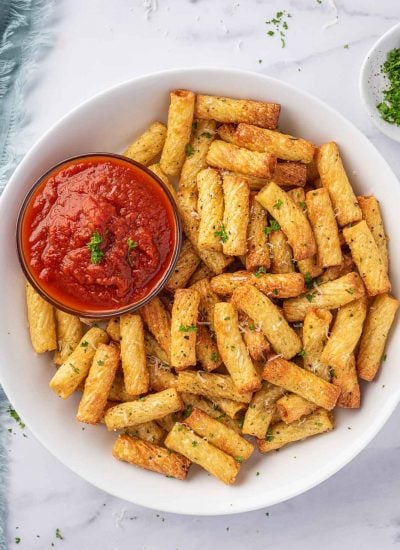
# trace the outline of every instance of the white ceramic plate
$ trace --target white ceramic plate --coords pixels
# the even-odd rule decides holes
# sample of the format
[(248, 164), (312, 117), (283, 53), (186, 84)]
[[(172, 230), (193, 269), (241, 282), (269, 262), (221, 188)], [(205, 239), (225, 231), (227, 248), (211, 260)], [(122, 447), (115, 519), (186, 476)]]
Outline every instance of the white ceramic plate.
[(383, 91), (388, 87), (388, 80), (381, 70), (382, 64), (386, 61), (387, 53), (395, 48), (400, 48), (400, 23), (399, 23), (386, 32), (373, 46), (366, 56), (361, 69), (359, 82), (360, 94), (365, 108), (371, 120), (380, 131), (392, 139), (396, 141), (400, 142), (400, 126), (386, 122), (381, 116), (376, 107), (383, 99)]
[(381, 201), (386, 227), (390, 236), (391, 272), (395, 295), (399, 295), (400, 269), (400, 234), (398, 222), (399, 189), (397, 180), (385, 161), (367, 139), (351, 124), (335, 111), (317, 99), (274, 79), (243, 71), (201, 68), (166, 71), (134, 79), (103, 92), (81, 105), (62, 119), (42, 137), (30, 151), (13, 175), (0, 202), (0, 281), (2, 286), (0, 325), (0, 379), (9, 398), (31, 430), (47, 449), (72, 470), (99, 488), (131, 502), (160, 510), (178, 513), (211, 515), (237, 513), (272, 505), (304, 492), (331, 476), (358, 454), (379, 431), (400, 400), (400, 371), (397, 367), (400, 345), (398, 334), (392, 335), (384, 368), (377, 381), (363, 388), (362, 410), (353, 412), (342, 410), (337, 415), (337, 427), (335, 431), (283, 449), (278, 453), (262, 456), (256, 452), (250, 461), (244, 465), (235, 486), (227, 487), (196, 467), (192, 468), (185, 483), (136, 468), (113, 459), (110, 452), (116, 435), (108, 432), (102, 427), (82, 427), (75, 420), (79, 396), (72, 396), (67, 402), (58, 398), (48, 389), (48, 383), (54, 372), (50, 356), (35, 356), (29, 343), (24, 297), (24, 279), (18, 263), (15, 244), (15, 226), (18, 209), (31, 184), (49, 167), (67, 157), (82, 153), (100, 151), (119, 152), (154, 120), (165, 120), (169, 101), (168, 91), (175, 88), (186, 88), (208, 93), (275, 101), (282, 104), (281, 129), (320, 143), (333, 139), (339, 143), (349, 175), (358, 193), (373, 193)]

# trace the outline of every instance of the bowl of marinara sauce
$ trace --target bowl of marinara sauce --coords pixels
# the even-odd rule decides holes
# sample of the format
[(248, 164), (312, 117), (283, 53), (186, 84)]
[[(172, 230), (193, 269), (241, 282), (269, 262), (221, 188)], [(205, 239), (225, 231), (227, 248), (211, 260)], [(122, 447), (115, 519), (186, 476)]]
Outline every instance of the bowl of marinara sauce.
[(83, 155), (66, 160), (53, 167), (37, 181), (26, 197), (19, 214), (17, 229), (17, 247), (22, 268), (30, 283), (42, 296), (56, 307), (70, 313), (89, 318), (103, 318), (136, 310), (160, 292), (174, 269), (181, 246), (181, 225), (176, 205), (170, 192), (162, 181), (143, 165), (118, 155), (99, 153)]

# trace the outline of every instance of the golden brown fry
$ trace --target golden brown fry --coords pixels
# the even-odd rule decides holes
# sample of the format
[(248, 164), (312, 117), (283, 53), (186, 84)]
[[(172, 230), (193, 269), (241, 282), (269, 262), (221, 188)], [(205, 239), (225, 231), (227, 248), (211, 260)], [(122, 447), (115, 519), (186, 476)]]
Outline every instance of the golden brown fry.
[(238, 99), (198, 94), (196, 99), (195, 116), (202, 119), (211, 119), (226, 123), (238, 123), (242, 122), (257, 125), (266, 128), (274, 129), (277, 127), (280, 111), (280, 105), (275, 103), (270, 103), (244, 99)]
[(340, 394), (340, 388), (337, 387), (310, 372), (298, 367), (295, 363), (287, 361), (281, 357), (270, 361), (266, 364), (262, 374), (263, 378), (271, 383), (282, 387), (286, 390), (294, 393), (319, 406), (329, 410), (333, 409)]
[(148, 364), (150, 375), (150, 386), (153, 391), (162, 391), (169, 388), (177, 388), (178, 378), (167, 365), (162, 364), (155, 358), (149, 359)]
[(382, 362), (386, 341), (397, 310), (399, 306), (399, 301), (387, 294), (377, 295), (370, 307), (364, 326), (359, 348), (357, 359), (357, 366), (358, 374), (362, 380), (372, 381), (376, 375)]
[(312, 256), (314, 257), (302, 260), (297, 261), (297, 266), (300, 272), (305, 277), (310, 278), (315, 278), (321, 275), (323, 271), (322, 267), (318, 265), (316, 256)]
[(130, 394), (126, 391), (124, 382), (124, 378), (122, 370), (117, 370), (108, 395), (108, 400), (115, 402), (121, 402), (132, 401), (138, 397)]
[(197, 268), (201, 260), (188, 239), (184, 239), (178, 259), (173, 272), (165, 286), (165, 290), (172, 292), (179, 288), (185, 288), (190, 278)]
[(212, 120), (196, 120), (193, 124), (194, 128), (190, 144), (190, 148), (191, 154), (186, 157), (181, 173), (178, 187), (180, 194), (183, 194), (191, 205), (192, 209), (197, 210), (197, 176), (199, 172), (207, 167), (206, 158), (209, 147), (216, 134), (215, 130), (216, 126), (216, 122)]
[(171, 452), (164, 448), (145, 441), (122, 434), (118, 436), (113, 448), (113, 456), (118, 459), (140, 467), (149, 470), (182, 480), (186, 478), (191, 462), (186, 458), (179, 454)]
[(284, 391), (282, 388), (273, 385), (266, 382), (263, 382), (261, 389), (254, 394), (244, 417), (243, 430), (242, 430), (244, 434), (252, 435), (260, 439), (264, 438), (275, 414), (276, 408), (276, 401), (283, 395)]
[(268, 432), (266, 439), (256, 441), (260, 452), (263, 453), (278, 449), (289, 443), (297, 441), (332, 430), (334, 426), (332, 415), (323, 409), (318, 409), (313, 413), (306, 417), (289, 424), (285, 424), (284, 422), (273, 425)]
[(387, 272), (388, 268), (388, 261), (387, 238), (386, 236), (382, 217), (378, 200), (373, 196), (361, 196), (357, 197), (363, 216), (371, 232), (379, 250), (382, 256), (383, 262)]
[(288, 324), (280, 310), (262, 293), (254, 287), (249, 285), (244, 285), (237, 288), (233, 293), (232, 300), (236, 307), (245, 312), (264, 333), (275, 352), (288, 359), (290, 359), (300, 351), (301, 347), (301, 342), (298, 336)]
[(104, 420), (108, 430), (113, 430), (120, 429), (131, 426), (158, 419), (171, 413), (179, 411), (183, 408), (183, 404), (177, 392), (173, 387), (169, 389), (142, 397), (134, 401), (119, 404), (109, 409), (105, 415)]
[(183, 371), (178, 373), (178, 391), (202, 395), (212, 400), (215, 397), (221, 397), (244, 403), (249, 403), (253, 393), (249, 392), (245, 394), (240, 393), (233, 382), (232, 378), (228, 375), (213, 373), (205, 373), (201, 371)]
[(333, 281), (329, 281), (318, 286), (315, 290), (311, 290), (303, 296), (286, 300), (283, 305), (284, 312), (286, 319), (290, 322), (302, 321), (309, 310), (315, 308), (332, 309), (336, 309), (360, 298), (365, 295), (365, 289), (360, 277), (356, 272), (351, 272)]
[(212, 289), (209, 278), (204, 278), (197, 281), (191, 285), (191, 288), (199, 292), (200, 296), (200, 311), (202, 318), (204, 322), (209, 324), (211, 330), (214, 330), (214, 310), (215, 304), (220, 301), (218, 296)]
[(342, 262), (340, 266), (336, 266), (325, 269), (321, 276), (319, 276), (318, 281), (319, 284), (334, 280), (339, 278), (349, 273), (354, 270), (354, 263), (352, 258), (350, 254), (344, 254), (343, 257)]
[(238, 463), (248, 459), (251, 455), (254, 449), (253, 445), (234, 431), (205, 413), (199, 409), (194, 408), (189, 415), (184, 421), (185, 424), (201, 437), (205, 438), (209, 443), (235, 458)]
[(120, 317), (120, 336), (121, 358), (125, 387), (128, 393), (135, 395), (140, 395), (148, 392), (150, 381), (149, 372), (147, 367), (144, 336), (143, 323), (142, 318), (137, 314), (126, 314)]
[(230, 303), (221, 302), (216, 304), (214, 314), (214, 322), (217, 341), (219, 352), (226, 367), (231, 376), (234, 383), (240, 393), (243, 393), (256, 391), (261, 387), (261, 383), (240, 333), (238, 323), (238, 315), (234, 305)]
[(53, 306), (46, 302), (33, 288), (27, 281), (26, 286), (26, 299), (28, 314), (28, 320), (32, 347), (36, 353), (43, 353), (47, 351), (51, 351), (57, 349), (57, 343), (56, 326)]
[(119, 350), (113, 345), (99, 344), (94, 356), (88, 375), (86, 379), (83, 394), (79, 406), (77, 416), (77, 421), (91, 424), (96, 424), (100, 422), (103, 417), (108, 397), (119, 363)]
[[(232, 419), (234, 419), (241, 415), (247, 408), (247, 404), (231, 400), (230, 399), (214, 397), (213, 400), (213, 404), (217, 406), (225, 414)], [(213, 416), (215, 415), (210, 415)]]
[(61, 365), (71, 354), (78, 344), (83, 334), (82, 324), (81, 323), (79, 317), (69, 314), (55, 308), (55, 316), (56, 320), (57, 340), (58, 349), (54, 352), (54, 363), (57, 365)]
[(275, 170), (276, 164), (276, 157), (268, 153), (261, 153), (250, 151), (247, 149), (238, 147), (221, 140), (215, 140), (210, 146), (207, 155), (207, 163), (214, 167), (242, 174), (254, 176), (262, 178), (271, 178)]
[(210, 473), (225, 483), (230, 484), (234, 483), (240, 467), (238, 462), (233, 458), (215, 447), (202, 438), (198, 436), (184, 424), (177, 423), (169, 433), (165, 441), (166, 447), (187, 457), (190, 461), (200, 465)]
[(149, 330), (166, 354), (169, 362), (171, 353), (171, 322), (169, 313), (158, 296), (154, 298), (139, 310), (142, 317)]
[(223, 219), (224, 209), (224, 200), (221, 177), (217, 171), (211, 168), (207, 168), (199, 172), (197, 176), (198, 196), (198, 206), (197, 210), (200, 217), (198, 240), (198, 248), (218, 251), (222, 251), (222, 245), (221, 238), (216, 234), (220, 231)]
[(224, 254), (234, 256), (238, 256), (246, 254), (247, 250), (247, 229), (249, 218), (249, 201), (250, 191), (246, 182), (239, 176), (223, 175), (223, 193), (224, 201), (223, 224), (220, 230), (220, 237)]
[(119, 342), (120, 340), (120, 321), (119, 317), (115, 317), (111, 319), (110, 319), (108, 323), (107, 324), (106, 331), (110, 337), (114, 342)]
[(306, 196), (306, 200), (308, 217), (311, 223), (317, 245), (317, 257), (319, 265), (324, 268), (328, 267), (341, 265), (342, 259), (342, 255), (337, 224), (329, 194), (326, 188), (322, 188), (315, 190), (309, 191)]
[(163, 440), (165, 436), (165, 432), (155, 421), (151, 421), (132, 427), (128, 427), (123, 431), (129, 436), (138, 438), (142, 440), (156, 445), (160, 444)]
[(301, 417), (309, 415), (317, 409), (317, 405), (316, 405), (297, 395), (292, 394), (282, 396), (277, 402), (276, 406), (282, 420), (286, 424), (290, 424), (295, 421), (300, 419)]
[[(190, 393), (182, 392), (180, 395), (186, 407), (182, 414), (183, 418), (188, 415), (193, 408), (200, 409), (213, 418), (233, 429), (237, 433), (241, 433), (241, 430), (238, 421), (231, 419), (226, 413), (222, 412), (218, 405), (201, 396)], [(246, 404), (238, 404), (246, 408)], [(218, 400), (223, 398), (213, 398)]]
[(328, 381), (330, 380), (329, 365), (322, 362), (321, 357), (322, 352), (328, 340), (329, 329), (332, 318), (332, 314), (327, 310), (314, 308), (308, 311), (304, 319), (303, 330), (304, 368), (309, 371)]
[(353, 259), (364, 282), (369, 296), (373, 296), (390, 291), (391, 285), (386, 271), (386, 267), (381, 253), (365, 220), (363, 220), (355, 225), (343, 229), (343, 234), (350, 249)]
[(127, 148), (123, 154), (127, 157), (140, 163), (146, 165), (150, 164), (161, 152), (164, 146), (167, 132), (167, 129), (165, 125), (159, 122), (155, 122), (150, 125), (150, 127)]
[(178, 176), (181, 171), (184, 161), (188, 153), (187, 146), (190, 140), (192, 127), (195, 98), (195, 93), (185, 90), (176, 90), (170, 93), (170, 104), (168, 114), (167, 134), (160, 161), (161, 170), (168, 176)]
[(261, 128), (250, 124), (240, 123), (236, 128), (230, 124), (224, 124), (218, 128), (218, 132), (222, 139), (239, 146), (247, 148), (254, 151), (265, 152), (269, 152), (276, 155), (278, 158), (290, 161), (298, 161), (308, 163), (312, 161), (314, 156), (315, 146), (311, 143), (301, 138), (297, 138), (279, 132)]
[(265, 270), (269, 270), (270, 264), (270, 249), (268, 245), (268, 239), (264, 230), (267, 225), (267, 216), (265, 211), (255, 199), (255, 193), (250, 193), (250, 202), (249, 221), (247, 229), (247, 253), (245, 259), (245, 265), (247, 270), (252, 270), (262, 266)]
[(265, 361), (268, 353), (270, 350), (270, 345), (260, 328), (255, 325), (253, 320), (248, 317), (245, 313), (241, 312), (239, 314), (239, 328), (242, 334), (243, 339), (249, 352), (251, 358), (255, 361)]
[(216, 294), (223, 295), (227, 295), (231, 294), (239, 287), (245, 284), (254, 286), (265, 294), (275, 298), (287, 298), (297, 296), (305, 291), (304, 276), (299, 273), (274, 274), (257, 272), (255, 273), (243, 271), (237, 271), (233, 273), (225, 273), (217, 276), (211, 279), (211, 287)]
[(294, 258), (298, 260), (312, 257), (316, 252), (316, 245), (313, 233), (309, 224), (301, 209), (295, 203), (280, 187), (273, 182), (269, 182), (258, 194), (256, 198), (265, 209), (274, 217), (285, 234), (293, 251)]
[(282, 230), (274, 230), (269, 235), (269, 244), (271, 251), (271, 273), (291, 273), (295, 271), (292, 250), (288, 243), (287, 237), (285, 235)]
[(362, 217), (362, 213), (350, 183), (348, 179), (340, 157), (338, 146), (335, 142), (330, 142), (322, 145), (319, 149), (317, 160), (318, 169), (323, 187), (327, 189), (329, 193), (337, 220), (340, 227), (359, 221)]
[(175, 294), (175, 298), (172, 311), (171, 322), (171, 365), (179, 370), (196, 365), (196, 336), (200, 295), (196, 290), (190, 289), (178, 289)]
[(50, 388), (60, 397), (64, 399), (68, 398), (78, 387), (85, 379), (89, 371), (98, 345), (107, 343), (109, 339), (108, 334), (103, 330), (93, 326), (82, 338), (79, 344), (65, 362), (59, 368), (49, 383)]
[(304, 187), (306, 183), (306, 178), (307, 172), (306, 165), (298, 162), (292, 162), (289, 161), (285, 162), (278, 162), (275, 168), (272, 178), (275, 184), (279, 185), (281, 187), (296, 186), (300, 186)]
[(196, 344), (196, 356), (198, 361), (206, 372), (210, 372), (221, 366), (222, 362), (218, 349), (217, 344), (213, 337), (212, 337), (208, 328), (203, 325), (198, 325)]

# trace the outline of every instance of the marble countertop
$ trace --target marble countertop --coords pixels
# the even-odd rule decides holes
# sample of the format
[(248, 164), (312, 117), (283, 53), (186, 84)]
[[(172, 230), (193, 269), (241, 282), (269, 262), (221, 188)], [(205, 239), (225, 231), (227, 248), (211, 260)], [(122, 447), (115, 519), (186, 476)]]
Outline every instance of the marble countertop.
[[(166, 68), (205, 65), (242, 68), (277, 77), (324, 100), (356, 124), (376, 146), (400, 178), (399, 145), (377, 132), (365, 114), (358, 94), (358, 76), (362, 60), (375, 40), (400, 20), (400, 3), (395, 0), (336, 0), (285, 0), (265, 2), (261, 0), (112, 0), (58, 0), (51, 28), (55, 37), (54, 48), (47, 51), (29, 91), (26, 103), (29, 118), (17, 145), (24, 151), (52, 124), (78, 103), (105, 88), (134, 76)], [(95, 548), (99, 550), (196, 550), (201, 547), (263, 550), (281, 545), (285, 550), (355, 548), (366, 550), (385, 549), (400, 545), (400, 430), (400, 412), (399, 408), (374, 441), (349, 465), (323, 484), (288, 502), (257, 512), (221, 517), (185, 517), (148, 510), (114, 498), (91, 486), (64, 467), (39, 444), (27, 428), (22, 429), (10, 418), (8, 422), (11, 430), (8, 443), (10, 466), (8, 535), (9, 548), (80, 550)], [(291, 15), (283, 49), (277, 36), (268, 37), (266, 21), (283, 9)], [(55, 536), (59, 528), (62, 539)], [(22, 539), (17, 547), (15, 537)]]

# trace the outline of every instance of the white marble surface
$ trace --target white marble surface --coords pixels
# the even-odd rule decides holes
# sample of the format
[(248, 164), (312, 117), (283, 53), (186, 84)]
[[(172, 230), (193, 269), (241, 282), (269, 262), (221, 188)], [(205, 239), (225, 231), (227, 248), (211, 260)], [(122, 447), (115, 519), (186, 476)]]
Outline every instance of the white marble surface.
[[(157, 0), (59, 0), (52, 25), (55, 35), (55, 47), (45, 56), (27, 97), (26, 105), (30, 118), (18, 144), (23, 150), (61, 116), (78, 103), (104, 88), (134, 76), (169, 67), (208, 65), (248, 69), (280, 78), (323, 99), (350, 119), (369, 137), (400, 177), (399, 145), (378, 134), (364, 113), (358, 94), (358, 75), (361, 62), (373, 42), (400, 19), (400, 3), (395, 0), (337, 0), (337, 11), (330, 0), (284, 0), (267, 2), (260, 0)], [(400, 414), (399, 408), (379, 435), (353, 462), (325, 483), (303, 495), (267, 510), (233, 516), (206, 518), (176, 516), (141, 508), (116, 499), (87, 484), (55, 460), (28, 432), (10, 419), (9, 426), (13, 431), (8, 441), (10, 465), (8, 538), (10, 548), (42, 549), (55, 547), (65, 550), (137, 550), (196, 550), (201, 547), (240, 549), (248, 546), (256, 550), (282, 546), (285, 550), (355, 548), (367, 550), (386, 549), (400, 545), (400, 433), (398, 429)], [(265, 21), (282, 8), (292, 14), (286, 34), (286, 47), (282, 50), (278, 39), (267, 37)], [(63, 540), (56, 538), (56, 528), (61, 530)], [(326, 27), (337, 16), (337, 24)], [(17, 547), (15, 537), (22, 539)]]

